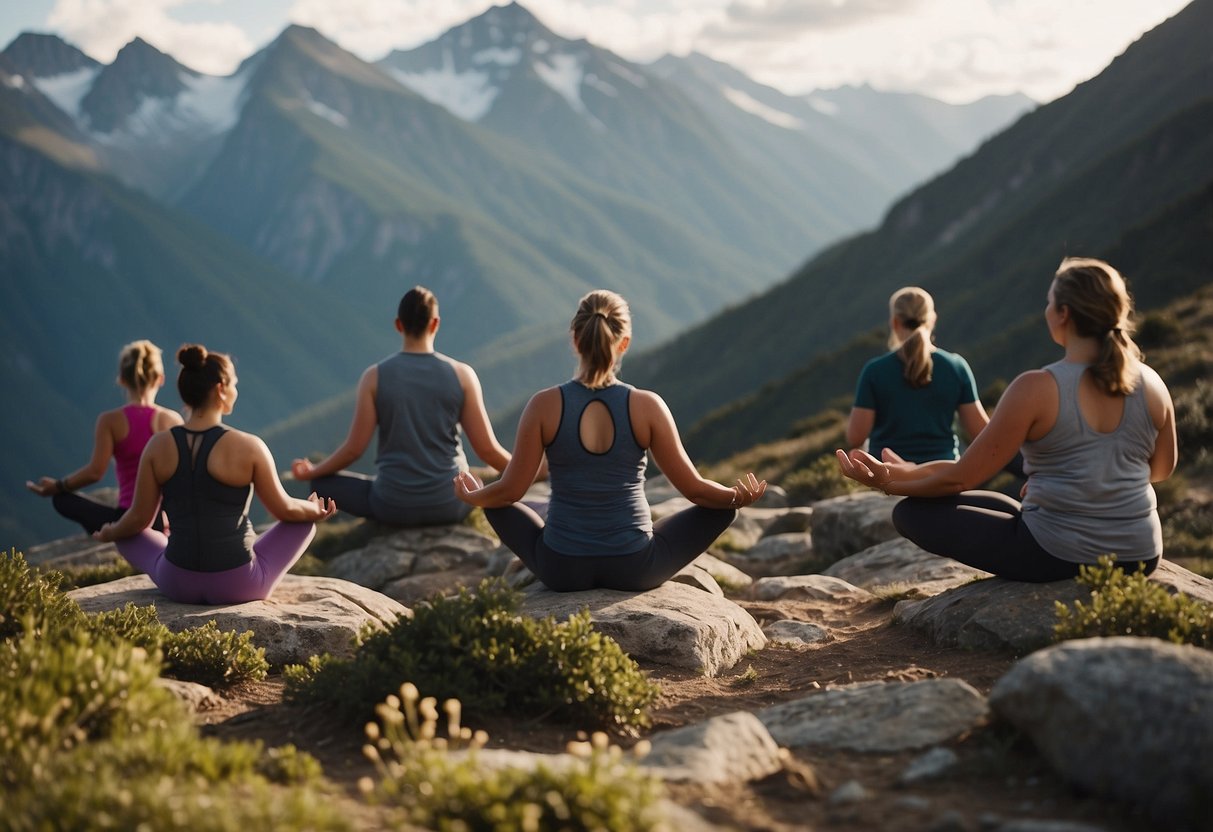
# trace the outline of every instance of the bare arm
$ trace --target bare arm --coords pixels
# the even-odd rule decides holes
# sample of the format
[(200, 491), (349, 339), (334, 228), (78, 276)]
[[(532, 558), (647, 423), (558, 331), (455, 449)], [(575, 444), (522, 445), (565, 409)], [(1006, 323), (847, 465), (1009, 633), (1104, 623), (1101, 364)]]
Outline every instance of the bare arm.
[(989, 423), (990, 419), (980, 399), (973, 402), (958, 405), (957, 412), (961, 426), (971, 443)]
[(286, 492), (279, 478), (271, 453), (262, 439), (250, 434), (239, 437), (245, 445), (244, 450), (251, 454), (252, 468), (251, 481), (259, 499), (269, 512), (278, 520), (290, 522), (321, 522), (336, 512), (335, 502), (326, 498), (322, 501), (314, 492), (306, 500), (293, 497)]
[(292, 462), (291, 471), (296, 480), (309, 480), (337, 473), (357, 461), (366, 450), (377, 426), (377, 411), (375, 403), (377, 388), (377, 366), (373, 366), (364, 371), (357, 388), (354, 413), (346, 439), (335, 451), (316, 465), (305, 459), (297, 459)]
[(456, 363), (456, 371), (464, 392), (464, 402), (460, 418), (460, 423), (474, 451), (479, 458), (499, 472), (504, 472), (512, 456), (499, 444), (484, 405), (482, 389), (478, 377), (471, 367), (462, 363)]
[(1145, 391), (1148, 408), (1153, 422), (1158, 430), (1155, 446), (1150, 458), (1150, 482), (1158, 482), (1167, 479), (1173, 472), (1177, 464), (1178, 454), (1175, 415), (1173, 400), (1164, 382), (1152, 368), (1142, 364), (1142, 380), (1146, 387)]
[(637, 390), (632, 393), (633, 423), (638, 442), (652, 453), (654, 460), (670, 482), (689, 500), (698, 505), (708, 508), (739, 508), (753, 503), (766, 491), (766, 480), (759, 481), (751, 472), (739, 479), (736, 486), (730, 488), (701, 476), (686, 453), (672, 415), (661, 397), (650, 391)]
[(876, 411), (870, 408), (852, 407), (846, 431), (846, 441), (849, 448), (861, 448), (869, 437), (875, 421)]
[(518, 501), (534, 481), (544, 461), (545, 441), (554, 436), (561, 412), (560, 391), (556, 388), (549, 388), (534, 395), (528, 403), (521, 416), (515, 442), (514, 452), (497, 482), (484, 486), (469, 472), (460, 473), (454, 480), (455, 493), (460, 499), (472, 505), (488, 508), (506, 506)]
[(167, 480), (176, 464), (174, 442), (169, 434), (159, 432), (150, 439), (140, 458), (132, 504), (116, 522), (106, 524), (92, 536), (98, 540), (108, 542), (133, 536), (151, 524), (160, 506), (162, 483)]
[(41, 496), (52, 496), (61, 491), (71, 491), (86, 487), (100, 480), (105, 474), (113, 455), (114, 441), (115, 418), (122, 418), (120, 412), (109, 411), (99, 414), (95, 424), (94, 435), (94, 444), (91, 457), (87, 464), (59, 479), (43, 476), (37, 482), (27, 481), (26, 488)]

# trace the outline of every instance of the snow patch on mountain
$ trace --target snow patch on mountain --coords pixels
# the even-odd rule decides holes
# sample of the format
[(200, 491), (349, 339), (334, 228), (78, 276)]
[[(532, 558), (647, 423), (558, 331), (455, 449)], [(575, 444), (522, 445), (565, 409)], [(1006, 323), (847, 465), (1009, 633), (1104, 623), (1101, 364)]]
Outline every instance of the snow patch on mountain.
[(80, 103), (88, 92), (101, 69), (99, 66), (32, 80), (34, 84), (42, 94), (48, 98), (58, 107), (77, 121), (80, 115)]
[[(443, 107), (456, 116), (470, 122), (477, 122), (487, 114), (500, 91), (496, 86), (492, 85), (489, 73), (482, 70), (456, 71), (450, 50), (444, 53), (443, 67), (418, 73), (412, 73), (389, 67), (389, 73), (401, 83), (432, 103)], [(485, 57), (482, 63), (490, 63), (490, 56), (497, 59), (494, 63), (498, 66), (509, 66), (501, 62), (506, 53), (517, 50), (497, 50), (484, 50), (476, 55)]]
[(609, 70), (623, 78), (633, 85), (639, 88), (645, 88), (649, 80), (643, 75), (633, 71), (623, 65), (613, 62), (609, 62), (607, 66)]
[(833, 117), (837, 115), (840, 109), (836, 103), (816, 96), (809, 96), (806, 100), (811, 107), (818, 112), (824, 115)]
[(472, 56), (472, 63), (478, 65), (492, 64), (504, 67), (516, 66), (522, 58), (522, 50), (516, 47), (508, 48), (493, 47), (479, 51)]
[(552, 55), (549, 63), (538, 61), (533, 62), (533, 68), (540, 79), (552, 89), (564, 98), (577, 113), (586, 114), (587, 110), (581, 97), (580, 88), (584, 73), (582, 58), (567, 54)]
[(196, 138), (224, 133), (238, 121), (246, 80), (243, 74), (222, 77), (182, 73), (181, 79), (186, 88), (175, 98), (144, 97), (136, 111), (122, 124), (121, 128), (109, 133), (94, 133), (95, 138), (104, 143), (115, 146), (158, 144), (168, 143), (187, 133)]
[(307, 102), (308, 110), (329, 122), (343, 129), (348, 128), (348, 119), (341, 113), (320, 102), (313, 100)]
[(721, 93), (732, 104), (742, 110), (765, 120), (774, 125), (791, 130), (801, 130), (804, 126), (804, 122), (799, 118), (788, 113), (758, 101), (743, 91), (722, 85)]

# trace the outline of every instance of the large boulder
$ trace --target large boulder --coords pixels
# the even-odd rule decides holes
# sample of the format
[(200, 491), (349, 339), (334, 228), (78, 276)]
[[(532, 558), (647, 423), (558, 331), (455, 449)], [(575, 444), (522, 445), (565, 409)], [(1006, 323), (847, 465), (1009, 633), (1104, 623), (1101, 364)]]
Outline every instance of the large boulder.
[(795, 748), (808, 746), (869, 752), (896, 752), (927, 747), (954, 739), (983, 724), (989, 715), (985, 698), (967, 683), (958, 679), (943, 678), (908, 682), (864, 682), (826, 690), (801, 699), (765, 708), (756, 714), (779, 745)]
[(668, 582), (651, 591), (637, 593), (601, 589), (581, 592), (556, 593), (537, 583), (525, 588), (522, 612), (537, 617), (551, 616), (562, 620), (587, 608), (596, 628), (616, 641), (634, 660), (699, 671), (707, 676), (715, 676), (733, 666), (752, 649), (759, 649), (766, 644), (766, 638), (752, 616), (733, 601), (676, 582)]
[(812, 534), (808, 532), (793, 532), (762, 537), (757, 543), (748, 549), (731, 555), (730, 559), (750, 574), (756, 576), (768, 576), (811, 571), (817, 562)]
[(1015, 664), (996, 684), (989, 699), (994, 712), (1028, 734), (1050, 764), (1067, 780), (1104, 797), (1131, 802), (1145, 810), (1162, 829), (1210, 829), (1213, 822), (1213, 680), (1213, 652), (1147, 638), (1121, 637), (1071, 641), (1039, 651)]
[[(924, 600), (899, 602), (894, 609), (894, 620), (923, 631), (938, 645), (987, 650), (1008, 650), (1021, 654), (1049, 645), (1053, 640), (1057, 601), (1069, 605), (1075, 601), (1089, 599), (1089, 589), (1073, 580), (1036, 584), (991, 578), (961, 586)], [(1213, 582), (1164, 560), (1150, 577), (1172, 592), (1181, 592), (1213, 604)]]
[(817, 555), (826, 563), (831, 563), (885, 541), (898, 538), (898, 533), (892, 523), (892, 510), (901, 498), (888, 496), (874, 491), (867, 490), (816, 502), (813, 507), (812, 530)]
[(163, 596), (145, 574), (75, 590), (67, 594), (87, 613), (97, 613), (123, 607), (130, 602), (138, 606), (155, 606), (158, 620), (171, 630), (178, 631), (203, 625), (213, 620), (221, 631), (253, 632), (252, 643), (265, 649), (267, 661), (275, 667), (306, 661), (310, 656), (325, 653), (341, 656), (351, 655), (354, 637), (366, 625), (384, 626), (411, 613), (409, 609), (379, 593), (339, 579), (286, 575), (269, 600), (230, 605), (193, 605), (174, 602)]
[(908, 540), (899, 537), (876, 545), (837, 561), (822, 571), (823, 575), (836, 577), (856, 586), (869, 590), (879, 588), (901, 588), (911, 597), (925, 598), (981, 578), (990, 577), (989, 573), (965, 565), (951, 559), (934, 555), (920, 548)]

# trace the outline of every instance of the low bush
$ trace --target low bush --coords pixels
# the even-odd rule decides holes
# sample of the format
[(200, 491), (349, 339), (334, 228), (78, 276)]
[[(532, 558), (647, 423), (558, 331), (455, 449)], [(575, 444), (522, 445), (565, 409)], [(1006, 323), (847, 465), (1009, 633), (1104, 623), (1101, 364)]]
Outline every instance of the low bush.
[(797, 504), (804, 504), (854, 492), (860, 489), (860, 485), (842, 474), (837, 460), (833, 454), (826, 454), (817, 458), (807, 467), (793, 472), (785, 477), (782, 484), (787, 492), (790, 501)]
[(629, 732), (648, 724), (647, 708), (658, 696), (658, 689), (613, 640), (595, 631), (585, 610), (564, 622), (520, 616), (517, 611), (521, 596), (500, 581), (483, 581), (475, 593), (467, 591), (417, 607), (412, 618), (401, 618), (385, 630), (364, 631), (352, 660), (314, 657), (306, 664), (285, 667), (286, 697), (293, 702), (325, 702), (349, 719), (362, 722), (384, 698), (406, 681), (442, 696), (461, 700), (470, 712), (552, 717), (577, 723)]
[(12, 638), (26, 629), (36, 633), (44, 633), (49, 627), (58, 628), (62, 621), (72, 626), (84, 616), (77, 606), (58, 589), (63, 577), (58, 572), (40, 574), (30, 569), (22, 554), (14, 550), (7, 553), (0, 552), (0, 639)]
[(1149, 580), (1142, 571), (1127, 575), (1110, 556), (1103, 556), (1095, 566), (1083, 566), (1076, 581), (1092, 590), (1089, 602), (1077, 601), (1070, 607), (1057, 601), (1057, 621), (1054, 632), (1055, 640), (1108, 636), (1137, 636), (1161, 638), (1176, 643), (1213, 648), (1213, 605), (1205, 604), (1182, 593), (1172, 594), (1161, 584)]
[(65, 591), (109, 582), (136, 574), (132, 566), (126, 561), (121, 559), (109, 563), (67, 568), (59, 571), (63, 578), (58, 587)]
[(375, 709), (380, 721), (367, 726), (368, 743), (363, 750), (375, 764), (381, 779), (377, 783), (365, 778), (360, 785), (371, 800), (400, 807), (410, 823), (420, 828), (439, 830), (610, 830), (624, 832), (661, 829), (660, 802), (662, 791), (658, 780), (643, 772), (600, 732), (588, 743), (570, 743), (571, 758), (554, 759), (552, 766), (540, 763), (531, 768), (487, 764), (480, 752), (488, 738), (482, 731), (474, 735), (460, 724), (460, 704), (452, 699), (443, 704), (447, 720), (447, 737), (438, 737), (439, 715), (435, 698), (420, 699), (416, 688), (410, 683)]

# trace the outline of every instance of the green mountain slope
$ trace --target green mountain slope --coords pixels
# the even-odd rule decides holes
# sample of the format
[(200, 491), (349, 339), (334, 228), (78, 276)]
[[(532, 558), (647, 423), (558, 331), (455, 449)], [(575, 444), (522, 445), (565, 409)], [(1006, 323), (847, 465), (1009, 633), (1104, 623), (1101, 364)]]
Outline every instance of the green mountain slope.
[[(884, 324), (888, 295), (899, 286), (918, 283), (934, 293), (941, 314), (940, 345), (964, 350), (994, 333), (1016, 326), (1040, 309), (1050, 273), (1063, 255), (1108, 252), (1126, 230), (1146, 222), (1204, 186), (1213, 176), (1207, 128), (1213, 71), (1206, 34), (1213, 26), (1213, 1), (1199, 0), (1144, 36), (1098, 76), (1065, 97), (1031, 113), (944, 174), (905, 197), (891, 209), (879, 229), (831, 247), (772, 290), (723, 314), (637, 361), (633, 380), (662, 391), (681, 420), (689, 423), (722, 404), (750, 394), (850, 342), (854, 335)], [(1147, 293), (1169, 291), (1162, 283), (1133, 273)], [(1024, 366), (1024, 356), (1013, 353), (1007, 362)]]

